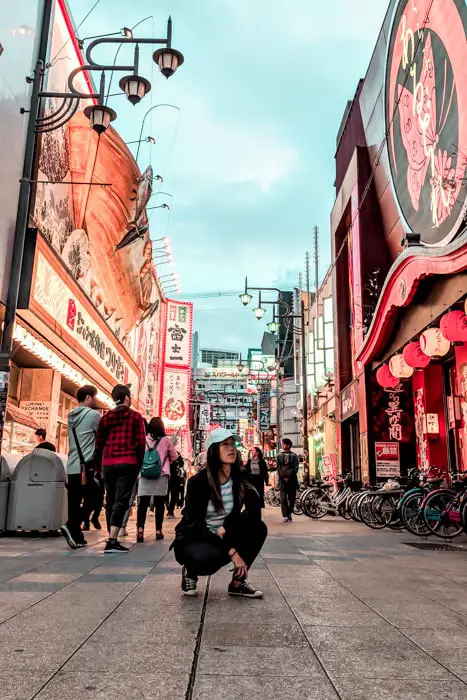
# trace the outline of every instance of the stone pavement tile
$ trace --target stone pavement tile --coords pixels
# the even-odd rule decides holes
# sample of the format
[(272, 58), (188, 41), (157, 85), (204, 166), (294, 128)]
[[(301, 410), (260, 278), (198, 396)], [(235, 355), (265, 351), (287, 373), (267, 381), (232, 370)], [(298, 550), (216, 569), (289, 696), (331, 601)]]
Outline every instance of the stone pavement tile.
[(387, 602), (382, 599), (373, 605), (374, 609), (389, 622), (397, 627), (417, 627), (429, 629), (455, 629), (464, 628), (467, 636), (467, 618), (447, 608), (430, 601), (413, 603), (408, 604), (403, 602), (396, 603), (392, 602)]
[(13, 593), (9, 592), (0, 592), (0, 624), (8, 619), (41, 600), (43, 598), (48, 595), (48, 593), (20, 592)]
[(90, 674), (86, 671), (69, 673), (61, 672), (57, 674), (37, 696), (37, 700), (63, 700), (67, 698), (75, 697), (81, 700), (184, 700), (189, 676), (185, 674), (143, 673), (122, 673), (114, 674), (110, 672)]
[(48, 582), (41, 582), (35, 581), (31, 582), (25, 581), (17, 581), (14, 579), (0, 585), (0, 593), (4, 593), (8, 592), (15, 593), (27, 592), (40, 593), (53, 593), (63, 588), (66, 584), (62, 583)]
[(367, 608), (364, 610), (347, 610), (342, 608), (337, 610), (327, 610), (303, 611), (294, 610), (301, 625), (326, 626), (349, 627), (383, 627), (387, 624), (381, 617)]
[(337, 700), (338, 697), (331, 684), (326, 677), (320, 678), (287, 678), (285, 681), (282, 675), (274, 676), (240, 676), (236, 675), (228, 676), (206, 675), (197, 674), (193, 696), (193, 700), (271, 700), (290, 700), (294, 698), (303, 698), (307, 700)]
[(426, 651), (431, 652), (436, 650), (443, 651), (449, 651), (453, 649), (464, 649), (466, 658), (467, 658), (467, 630), (463, 629), (424, 629), (400, 628), (400, 630), (418, 645)]
[[(453, 644), (451, 649), (443, 651), (437, 650), (432, 651), (431, 654), (435, 659), (448, 668), (451, 672), (455, 674), (467, 684), (467, 652), (466, 648), (457, 648)], [(467, 697), (467, 686), (466, 689), (466, 693), (465, 697)]]
[(190, 644), (195, 642), (197, 636), (199, 625), (198, 619), (192, 617), (188, 620), (184, 619), (172, 620), (166, 617), (153, 620), (149, 615), (145, 623), (134, 624), (130, 615), (119, 615), (117, 610), (113, 615), (106, 620), (93, 635), (94, 639), (100, 643), (104, 643), (110, 639), (117, 645), (130, 636), (136, 647), (154, 643), (157, 638), (161, 639), (167, 644)]
[(264, 676), (273, 676), (279, 674), (285, 677), (324, 677), (322, 668), (313, 652), (309, 649), (302, 648), (254, 647), (222, 646), (210, 647), (202, 644), (197, 670), (198, 674), (251, 676), (256, 674)]
[(30, 583), (38, 582), (43, 583), (61, 583), (63, 584), (72, 582), (82, 574), (79, 572), (69, 572), (65, 571), (59, 572), (52, 572), (41, 569), (39, 570), (33, 571), (22, 574), (13, 579), (8, 582), (8, 584), (25, 582)]
[(257, 646), (274, 647), (289, 647), (308, 648), (308, 643), (298, 624), (286, 625), (272, 621), (253, 623), (221, 622), (217, 623), (211, 622), (204, 627), (203, 640), (206, 645), (211, 647), (236, 646), (253, 647)]
[(90, 673), (97, 673), (111, 671), (116, 674), (128, 672), (137, 673), (189, 673), (192, 665), (194, 648), (194, 644), (174, 644), (166, 641), (166, 639), (158, 634), (157, 628), (153, 628), (152, 637), (147, 637), (144, 644), (139, 644), (139, 637), (134, 634), (134, 630), (129, 628), (125, 638), (121, 638), (116, 642), (112, 639), (103, 640), (94, 636), (77, 651), (64, 667), (65, 671), (75, 672), (86, 671)]
[(30, 700), (40, 689), (44, 685), (50, 676), (50, 673), (44, 672), (31, 672), (27, 673), (23, 670), (4, 669), (0, 671), (0, 694), (1, 700)]
[(396, 680), (387, 679), (382, 680), (359, 678), (333, 678), (334, 682), (342, 700), (393, 700), (397, 698), (404, 700), (464, 700), (467, 696), (467, 686), (453, 678), (447, 681), (435, 681)]
[(448, 672), (440, 665), (405, 638), (389, 625), (385, 627), (363, 628), (316, 627), (305, 627), (306, 634), (315, 652), (331, 677), (346, 676), (373, 678), (389, 678), (434, 679), (445, 680), (450, 677)]

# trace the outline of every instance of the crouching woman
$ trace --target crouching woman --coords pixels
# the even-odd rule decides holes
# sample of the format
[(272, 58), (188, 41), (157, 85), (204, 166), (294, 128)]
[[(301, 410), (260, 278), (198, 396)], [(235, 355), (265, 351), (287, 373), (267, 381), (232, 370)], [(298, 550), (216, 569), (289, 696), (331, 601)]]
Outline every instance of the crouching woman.
[(257, 491), (242, 477), (240, 452), (236, 448), (233, 435), (227, 429), (219, 428), (211, 432), (206, 442), (207, 465), (188, 481), (185, 505), (180, 523), (176, 526), (176, 537), (172, 545), (177, 561), (182, 567), (182, 592), (188, 596), (196, 596), (198, 576), (210, 576), (231, 562), (233, 566), (233, 577), (228, 589), (229, 595), (250, 598), (263, 598), (263, 593), (253, 588), (248, 581), (248, 572), (267, 538), (267, 526), (260, 520), (259, 497)]

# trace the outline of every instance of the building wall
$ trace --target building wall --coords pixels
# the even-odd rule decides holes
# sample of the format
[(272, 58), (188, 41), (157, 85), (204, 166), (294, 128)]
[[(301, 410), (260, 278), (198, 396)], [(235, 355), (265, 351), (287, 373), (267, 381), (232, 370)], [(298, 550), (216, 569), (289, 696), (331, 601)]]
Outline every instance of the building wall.
[(28, 114), (20, 115), (20, 108), (28, 109), (31, 87), (25, 80), (25, 76), (31, 75), (38, 53), (44, 4), (43, 0), (31, 0), (18, 2), (3, 2), (0, 11), (0, 23), (1, 29), (0, 42), (3, 50), (0, 56), (0, 242), (0, 301), (5, 303), (7, 293), (20, 181), (23, 164), (25, 140), (28, 118)]

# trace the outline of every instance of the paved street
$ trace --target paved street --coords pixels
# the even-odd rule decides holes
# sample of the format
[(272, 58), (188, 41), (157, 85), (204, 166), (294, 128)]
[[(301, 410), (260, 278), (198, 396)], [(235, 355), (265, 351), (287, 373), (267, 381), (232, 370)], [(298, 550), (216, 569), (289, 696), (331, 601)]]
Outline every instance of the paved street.
[(192, 700), (313, 699), (375, 700), (382, 698), (454, 700), (467, 698), (467, 552), (420, 551), (404, 543), (416, 541), (406, 534), (370, 531), (364, 526), (337, 520), (314, 522), (300, 517), (291, 525), (282, 525), (277, 509), (266, 513), (271, 535), (250, 579), (267, 595), (263, 601), (231, 600), (225, 594), (229, 573), (224, 571), (203, 585), (199, 599), (181, 599), (179, 589), (179, 569), (168, 550), (169, 541), (134, 546), (128, 555), (103, 555), (103, 538), (93, 531), (90, 535), (91, 548), (71, 553), (60, 539), (0, 538), (0, 696), (2, 700), (63, 700), (70, 697), (86, 700)]

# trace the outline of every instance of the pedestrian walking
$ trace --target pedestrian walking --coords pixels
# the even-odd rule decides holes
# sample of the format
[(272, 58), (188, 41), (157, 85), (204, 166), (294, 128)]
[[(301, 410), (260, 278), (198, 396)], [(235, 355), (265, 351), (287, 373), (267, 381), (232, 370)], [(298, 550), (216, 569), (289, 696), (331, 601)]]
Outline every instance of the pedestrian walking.
[[(166, 436), (164, 424), (161, 417), (151, 419), (146, 440), (146, 455), (145, 459), (148, 463), (148, 470), (144, 465), (140, 476), (138, 490), (137, 531), (137, 542), (144, 543), (144, 530), (147, 513), (152, 498), (154, 503), (155, 517), (156, 540), (164, 540), (163, 525), (166, 502), (169, 488), (170, 466), (177, 458), (177, 452), (170, 438)], [(150, 453), (156, 451), (158, 467), (151, 467), (153, 460)]]
[(265, 508), (264, 495), (265, 485), (268, 485), (269, 481), (269, 473), (267, 464), (263, 456), (262, 450), (258, 446), (254, 446), (250, 449), (249, 458), (246, 464), (246, 470), (249, 480), (258, 492), (260, 504), (260, 508)]
[(280, 494), (282, 514), (284, 522), (291, 522), (295, 503), (296, 494), (298, 487), (298, 480), (299, 460), (297, 454), (291, 451), (292, 445), (292, 441), (285, 437), (282, 442), (282, 449), (277, 458), (277, 473), (279, 481)]
[(81, 529), (81, 525), (83, 518), (82, 502), (83, 498), (89, 502), (96, 477), (96, 465), (93, 459), (95, 448), (97, 430), (101, 417), (100, 413), (95, 409), (97, 390), (93, 385), (86, 385), (78, 389), (77, 394), (78, 406), (71, 411), (68, 416), (68, 435), (69, 451), (67, 465), (67, 484), (68, 518), (67, 523), (61, 527), (61, 531), (71, 548), (75, 549), (87, 544)]
[(169, 500), (167, 510), (167, 518), (175, 518), (175, 509), (180, 501), (180, 495), (181, 483), (184, 476), (184, 460), (180, 453), (177, 450), (177, 459), (171, 463), (170, 468), (169, 493)]
[(258, 493), (241, 474), (241, 458), (232, 433), (224, 428), (217, 428), (210, 433), (206, 442), (207, 456), (206, 467), (190, 478), (187, 485), (186, 499), (181, 521), (176, 528), (176, 536), (172, 546), (177, 561), (182, 567), (182, 591), (185, 596), (196, 596), (198, 576), (210, 576), (232, 561), (234, 567), (232, 580), (228, 588), (228, 595), (250, 598), (262, 598), (264, 593), (253, 588), (248, 581), (248, 572), (262, 548), (267, 535), (267, 528), (258, 515)]
[(95, 461), (97, 466), (102, 467), (106, 491), (106, 517), (109, 536), (104, 553), (125, 552), (130, 551), (117, 540), (126, 511), (129, 507), (131, 494), (143, 462), (146, 443), (145, 424), (142, 416), (131, 408), (131, 392), (127, 385), (116, 385), (112, 391), (112, 395), (116, 408), (107, 412), (99, 422), (96, 440)]
[(46, 440), (47, 434), (45, 429), (40, 428), (35, 431), (36, 448), (50, 450), (48, 451), (56, 452), (56, 446), (51, 442)]

